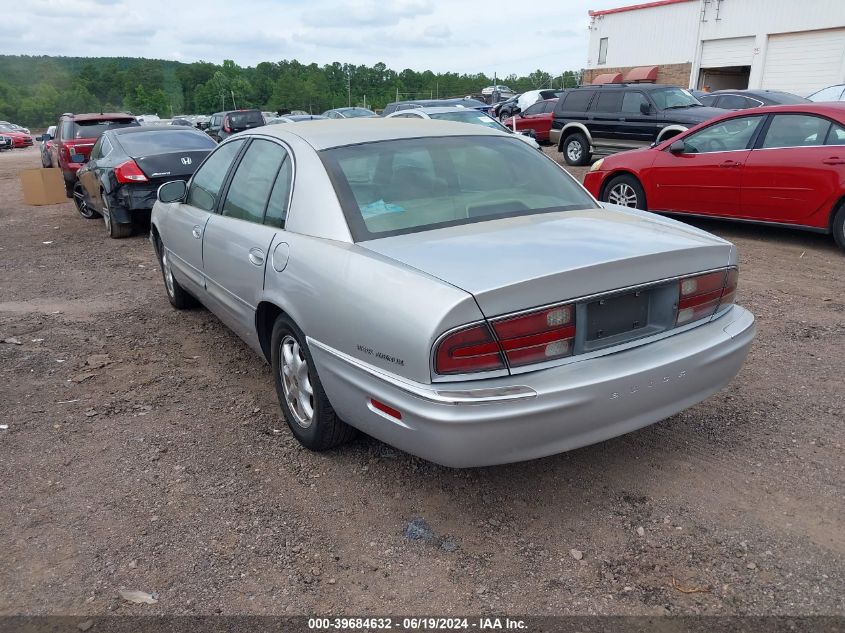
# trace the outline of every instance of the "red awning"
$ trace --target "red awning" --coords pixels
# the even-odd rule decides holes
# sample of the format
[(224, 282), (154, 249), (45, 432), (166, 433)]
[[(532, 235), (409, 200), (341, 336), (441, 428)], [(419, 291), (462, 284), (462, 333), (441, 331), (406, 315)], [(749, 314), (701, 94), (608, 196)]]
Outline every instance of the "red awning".
[(636, 83), (637, 82), (648, 82), (653, 83), (657, 81), (658, 66), (649, 66), (647, 67), (637, 67), (630, 70), (624, 77), (624, 82)]
[(607, 73), (598, 75), (590, 82), (594, 85), (601, 84), (622, 83), (622, 73)]

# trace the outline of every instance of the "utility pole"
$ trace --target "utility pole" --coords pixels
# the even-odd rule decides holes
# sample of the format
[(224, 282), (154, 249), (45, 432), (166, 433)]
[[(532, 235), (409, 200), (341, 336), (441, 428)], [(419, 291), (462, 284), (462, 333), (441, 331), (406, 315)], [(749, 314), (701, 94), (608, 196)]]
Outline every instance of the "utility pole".
[(348, 107), (351, 107), (351, 70), (347, 69), (348, 79)]
[(233, 90), (230, 90), (231, 94), (233, 103), (233, 109), (237, 110), (237, 107), (235, 102), (235, 98)]

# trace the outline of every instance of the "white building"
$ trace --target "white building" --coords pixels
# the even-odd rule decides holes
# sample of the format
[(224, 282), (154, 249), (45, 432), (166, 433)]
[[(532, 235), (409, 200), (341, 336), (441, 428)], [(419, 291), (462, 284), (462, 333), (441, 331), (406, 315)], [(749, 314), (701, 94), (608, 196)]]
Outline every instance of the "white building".
[(618, 81), (634, 68), (657, 81), (695, 88), (752, 88), (775, 89), (806, 95), (829, 85), (845, 83), (845, 0), (660, 0), (612, 9), (590, 11), (590, 42), (584, 82), (589, 84), (597, 75), (608, 75), (603, 81)]

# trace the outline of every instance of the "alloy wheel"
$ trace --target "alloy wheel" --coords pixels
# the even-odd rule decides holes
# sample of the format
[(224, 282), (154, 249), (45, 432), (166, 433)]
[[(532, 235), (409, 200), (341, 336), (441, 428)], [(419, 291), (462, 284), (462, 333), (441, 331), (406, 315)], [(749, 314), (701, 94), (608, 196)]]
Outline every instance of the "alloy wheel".
[(281, 342), (280, 347), (280, 373), (285, 400), (296, 424), (303, 428), (309, 428), (313, 422), (314, 416), (314, 397), (313, 388), (310, 377), (308, 363), (303, 350), (297, 340), (292, 335), (286, 335)]
[(636, 208), (638, 203), (637, 194), (635, 190), (628, 184), (623, 182), (613, 186), (608, 193), (608, 202), (622, 206)]
[(76, 186), (73, 190), (73, 199), (76, 207), (81, 216), (87, 219), (92, 217), (93, 213), (85, 200), (84, 195), (80, 186)]

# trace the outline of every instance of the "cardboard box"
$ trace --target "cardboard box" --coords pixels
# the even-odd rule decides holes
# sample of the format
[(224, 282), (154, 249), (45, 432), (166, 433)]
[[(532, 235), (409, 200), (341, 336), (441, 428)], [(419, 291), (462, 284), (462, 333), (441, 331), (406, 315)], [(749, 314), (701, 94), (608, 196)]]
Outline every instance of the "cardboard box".
[(20, 179), (23, 191), (24, 203), (30, 205), (46, 205), (63, 203), (68, 201), (65, 190), (63, 174), (59, 168), (41, 168), (39, 169), (28, 169), (20, 171)]

